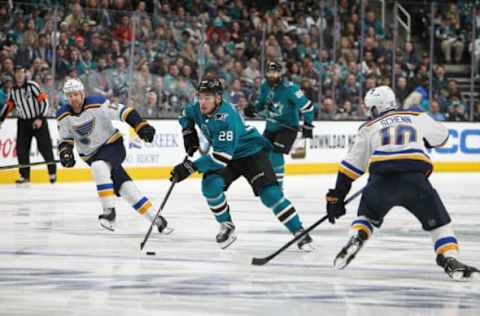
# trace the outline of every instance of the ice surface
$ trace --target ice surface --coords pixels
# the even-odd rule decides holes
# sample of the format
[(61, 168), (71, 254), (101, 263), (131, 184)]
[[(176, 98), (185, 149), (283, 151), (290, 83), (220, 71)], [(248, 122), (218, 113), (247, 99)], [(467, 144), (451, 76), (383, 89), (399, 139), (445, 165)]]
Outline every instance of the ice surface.
[[(292, 247), (265, 266), (257, 267), (249, 264), (253, 256), (262, 257), (274, 252), (292, 237), (253, 194), (245, 181), (239, 179), (227, 193), (239, 239), (227, 250), (220, 250), (214, 241), (218, 226), (201, 196), (199, 179), (191, 179), (176, 185), (163, 213), (176, 231), (170, 236), (152, 235), (144, 251), (140, 252), (140, 244), (149, 225), (122, 200), (117, 203), (117, 231), (113, 233), (100, 229), (97, 223), (100, 206), (93, 183), (63, 184), (36, 184), (27, 189), (18, 189), (13, 186), (0, 186), (0, 315), (229, 315), (450, 315), (480, 315), (480, 282), (458, 283), (451, 281), (435, 263), (430, 235), (423, 231), (412, 215), (400, 208), (393, 209), (382, 227), (346, 270), (338, 271), (332, 269), (333, 258), (347, 240), (349, 225), (355, 214), (358, 198), (347, 207), (349, 213), (333, 226), (325, 222), (312, 233), (318, 250), (312, 254), (302, 254)], [(435, 174), (430, 178), (442, 197), (452, 217), (461, 248), (462, 261), (480, 266), (480, 175), (466, 174)], [(335, 182), (335, 175), (286, 177), (285, 183), (286, 195), (298, 209), (305, 226), (310, 225), (325, 214), (324, 194)], [(169, 185), (166, 181), (137, 181), (138, 187), (159, 205)], [(361, 179), (355, 183), (352, 193), (361, 187), (365, 180)], [(156, 252), (156, 256), (146, 256), (145, 250)]]

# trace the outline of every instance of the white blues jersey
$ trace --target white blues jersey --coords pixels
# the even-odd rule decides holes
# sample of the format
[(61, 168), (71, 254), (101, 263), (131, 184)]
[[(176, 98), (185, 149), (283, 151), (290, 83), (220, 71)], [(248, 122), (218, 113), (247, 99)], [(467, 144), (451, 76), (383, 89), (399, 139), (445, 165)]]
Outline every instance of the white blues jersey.
[(431, 118), (428, 114), (414, 110), (407, 111), (388, 111), (381, 116), (363, 124), (359, 129), (354, 144), (341, 164), (339, 171), (354, 180), (360, 176), (368, 170), (371, 174), (375, 173), (408, 172), (422, 172), (429, 175), (432, 170), (432, 162), (426, 151), (426, 146), (436, 147), (441, 146), (447, 141), (449, 133), (445, 126)]
[(112, 124), (112, 120), (124, 120), (133, 109), (120, 104), (116, 105), (112, 104), (104, 96), (89, 96), (85, 98), (83, 110), (78, 114), (74, 112), (70, 105), (63, 105), (57, 112), (57, 117), (59, 133), (60, 138), (59, 143), (65, 142), (75, 144), (80, 157), (85, 160), (89, 159), (103, 145), (112, 143), (118, 140), (122, 137), (121, 133)]

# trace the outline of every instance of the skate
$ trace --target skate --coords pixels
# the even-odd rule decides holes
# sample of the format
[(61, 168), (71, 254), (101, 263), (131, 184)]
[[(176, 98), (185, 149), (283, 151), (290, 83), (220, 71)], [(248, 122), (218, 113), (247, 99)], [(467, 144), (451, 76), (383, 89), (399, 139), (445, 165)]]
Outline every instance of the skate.
[(366, 232), (360, 230), (355, 236), (352, 236), (348, 243), (342, 249), (337, 255), (334, 261), (334, 269), (343, 269), (352, 261), (363, 246), (365, 242), (368, 238), (368, 236)]
[(225, 223), (221, 223), (220, 230), (217, 235), (216, 238), (217, 243), (219, 244), (222, 249), (226, 249), (229, 246), (235, 241), (237, 237), (235, 235), (235, 226), (230, 222), (223, 222)]
[(158, 231), (160, 234), (169, 235), (173, 232), (174, 229), (168, 226), (168, 222), (167, 221), (164, 217), (159, 215), (155, 220), (155, 224), (157, 227)]
[[(305, 234), (297, 243), (297, 245), (298, 249), (304, 252), (311, 252), (315, 249), (313, 244), (313, 240), (309, 234)], [(295, 233), (295, 237), (296, 236), (303, 233), (304, 231), (304, 229), (302, 228)]]
[(109, 208), (105, 209), (103, 214), (98, 215), (99, 224), (101, 227), (105, 229), (113, 232), (114, 230), (114, 226), (116, 215), (115, 208)]
[(54, 174), (50, 174), (49, 177), (49, 182), (52, 184), (56, 183), (57, 179), (56, 175)]
[(15, 183), (17, 188), (28, 188), (30, 184), (30, 183), (29, 179), (23, 178), (25, 177), (20, 177), (20, 179), (16, 180)]
[(447, 275), (452, 279), (456, 281), (468, 281), (474, 279), (480, 280), (480, 272), (477, 268), (466, 265), (462, 263), (453, 257), (446, 257), (441, 254), (436, 256), (436, 261), (439, 266), (443, 267)]

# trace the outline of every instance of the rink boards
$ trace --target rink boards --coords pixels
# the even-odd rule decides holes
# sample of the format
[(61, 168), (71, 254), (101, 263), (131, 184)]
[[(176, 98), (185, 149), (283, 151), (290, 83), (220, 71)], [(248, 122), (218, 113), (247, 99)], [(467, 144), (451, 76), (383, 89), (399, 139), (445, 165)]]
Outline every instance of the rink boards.
[[(124, 165), (134, 179), (152, 179), (167, 178), (171, 167), (181, 161), (185, 155), (180, 127), (176, 120), (148, 120), (156, 129), (155, 139), (152, 144), (144, 144), (127, 124), (120, 122), (115, 122), (115, 126), (120, 130), (124, 137), (124, 142), (127, 149), (127, 157)], [(344, 156), (353, 142), (358, 128), (363, 122), (352, 122), (346, 121), (336, 122), (315, 121), (314, 138), (307, 140), (305, 156), (302, 155), (303, 140), (299, 140), (297, 144), (297, 158), (287, 157), (286, 174), (303, 174), (332, 173), (337, 171), (338, 163)], [(434, 162), (435, 171), (459, 172), (464, 171), (480, 171), (480, 123), (446, 123), (450, 131), (450, 138), (444, 147), (432, 150), (428, 153)], [(16, 119), (7, 119), (0, 130), (0, 166), (17, 164), (16, 147)], [(77, 163), (74, 168), (66, 169), (59, 166), (59, 181), (87, 181), (91, 176), (88, 167), (77, 155)], [(51, 119), (48, 121), (56, 159), (58, 159), (56, 147), (58, 141), (57, 120)], [(32, 181), (39, 182), (47, 182), (46, 168), (42, 166), (32, 169)], [(19, 176), (15, 168), (7, 171), (0, 171), (0, 183), (11, 183)], [(31, 162), (43, 161), (34, 139), (31, 154)], [(260, 131), (263, 131), (265, 122), (252, 121), (247, 123), (254, 126)]]

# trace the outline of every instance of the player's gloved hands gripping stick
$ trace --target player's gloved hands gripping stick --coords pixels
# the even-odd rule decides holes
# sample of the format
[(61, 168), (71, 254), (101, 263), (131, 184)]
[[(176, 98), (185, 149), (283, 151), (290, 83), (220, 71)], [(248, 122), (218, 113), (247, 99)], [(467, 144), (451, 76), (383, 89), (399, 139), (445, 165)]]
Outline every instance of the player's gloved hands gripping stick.
[(184, 180), (197, 170), (193, 162), (187, 159), (173, 168), (170, 174), (170, 181), (176, 180), (174, 181), (179, 182), (180, 182)]
[(346, 214), (346, 211), (345, 206), (344, 197), (341, 196), (337, 190), (333, 189), (329, 189), (329, 190), (326, 196), (327, 204), (327, 213), (329, 222), (333, 224), (335, 223), (335, 219), (337, 219)]
[(184, 143), (185, 150), (187, 154), (191, 157), (199, 148), (199, 140), (197, 132), (195, 128), (186, 128), (182, 130), (182, 132)]

